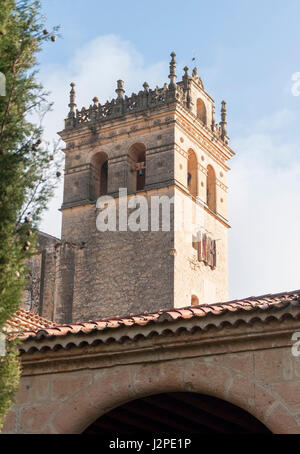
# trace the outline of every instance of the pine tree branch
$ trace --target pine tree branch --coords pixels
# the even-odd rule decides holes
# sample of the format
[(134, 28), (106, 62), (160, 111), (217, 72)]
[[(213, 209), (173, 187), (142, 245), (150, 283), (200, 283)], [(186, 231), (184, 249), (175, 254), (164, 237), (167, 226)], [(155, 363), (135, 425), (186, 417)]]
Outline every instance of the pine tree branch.
[(12, 101), (13, 94), (15, 89), (16, 81), (16, 75), (15, 71), (16, 63), (17, 60), (15, 60), (12, 65), (13, 83), (10, 92), (9, 98), (7, 104), (7, 105), (2, 123), (0, 133), (0, 143), (3, 136), (4, 131), (7, 120), (9, 114)]

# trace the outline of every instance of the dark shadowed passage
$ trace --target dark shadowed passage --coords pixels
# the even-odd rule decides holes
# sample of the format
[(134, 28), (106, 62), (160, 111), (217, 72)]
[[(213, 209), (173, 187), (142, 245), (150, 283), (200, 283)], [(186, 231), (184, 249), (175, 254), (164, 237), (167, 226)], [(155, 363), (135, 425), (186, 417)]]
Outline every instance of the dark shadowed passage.
[(194, 393), (171, 393), (156, 395), (133, 401), (119, 407), (102, 416), (87, 428), (84, 434), (97, 434), (105, 436), (112, 434), (133, 434), (139, 432), (166, 434), (174, 433), (207, 434), (211, 433), (230, 434), (266, 434), (271, 432), (264, 425), (249, 413), (232, 404), (217, 398)]

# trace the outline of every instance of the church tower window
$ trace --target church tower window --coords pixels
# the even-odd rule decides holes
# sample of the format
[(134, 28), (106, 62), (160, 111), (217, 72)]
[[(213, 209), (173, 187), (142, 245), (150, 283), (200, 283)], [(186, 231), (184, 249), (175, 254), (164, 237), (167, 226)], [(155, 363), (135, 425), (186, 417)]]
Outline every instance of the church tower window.
[(207, 171), (207, 204), (210, 210), (216, 213), (216, 208), (217, 210), (216, 203), (216, 175), (214, 170), (212, 166), (208, 164)]
[(93, 194), (95, 199), (103, 195), (107, 195), (108, 185), (108, 158), (106, 153), (100, 152), (94, 155), (91, 162), (92, 168), (92, 178)]
[(134, 144), (130, 150), (129, 155), (131, 162), (131, 183), (129, 189), (133, 189), (133, 192), (141, 191), (145, 189), (146, 179), (146, 147), (142, 144)]
[(207, 117), (206, 108), (204, 103), (202, 99), (198, 98), (197, 101), (197, 115), (198, 119), (200, 119), (206, 126), (207, 124)]
[(197, 158), (195, 153), (193, 150), (189, 150), (188, 164), (187, 185), (188, 189), (190, 193), (193, 197), (197, 197), (198, 193), (197, 169), (198, 167)]

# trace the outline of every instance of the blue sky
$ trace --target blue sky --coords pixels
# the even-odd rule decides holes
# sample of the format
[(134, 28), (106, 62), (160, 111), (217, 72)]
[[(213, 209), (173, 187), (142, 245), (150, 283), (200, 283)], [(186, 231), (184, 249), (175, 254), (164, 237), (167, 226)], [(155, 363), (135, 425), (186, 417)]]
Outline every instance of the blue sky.
[[(52, 92), (51, 99), (55, 102), (54, 109), (46, 124), (46, 132), (51, 139), (62, 126), (67, 110), (69, 84), (73, 79), (77, 84), (79, 105), (89, 105), (93, 96), (98, 95), (101, 101), (113, 96), (117, 78), (124, 78), (128, 92), (139, 90), (146, 79), (152, 86), (167, 81), (169, 54), (174, 49), (177, 54), (179, 75), (184, 65), (192, 66), (192, 57), (196, 56), (198, 68), (207, 90), (216, 101), (217, 111), (223, 98), (228, 102), (229, 132), (232, 147), (237, 154), (231, 165), (229, 204), (231, 229), (229, 246), (230, 268), (230, 294), (232, 298), (300, 288), (298, 266), (300, 247), (299, 233), (300, 229), (300, 98), (292, 95), (292, 75), (300, 70), (300, 0), (228, 0), (209, 2), (201, 0), (172, 1), (166, 0), (146, 2), (134, 0), (107, 2), (92, 0), (42, 0), (44, 12), (48, 19), (48, 27), (60, 24), (62, 37), (53, 45), (48, 44), (40, 55), (40, 77), (45, 87)], [(56, 211), (61, 202), (61, 187), (42, 224), (42, 229), (59, 236), (59, 216)]]

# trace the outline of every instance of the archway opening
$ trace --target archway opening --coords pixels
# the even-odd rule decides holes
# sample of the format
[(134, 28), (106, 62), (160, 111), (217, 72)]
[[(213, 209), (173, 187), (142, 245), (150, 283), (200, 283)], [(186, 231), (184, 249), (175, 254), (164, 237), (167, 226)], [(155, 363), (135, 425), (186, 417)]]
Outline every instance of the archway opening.
[(92, 170), (92, 198), (95, 199), (103, 195), (106, 195), (108, 190), (108, 158), (105, 152), (100, 152), (95, 154), (92, 158), (91, 162)]
[(200, 119), (206, 126), (207, 124), (207, 117), (206, 108), (204, 103), (202, 99), (198, 98), (197, 101), (197, 115), (198, 119)]
[(193, 197), (197, 197), (198, 195), (198, 185), (197, 172), (198, 164), (196, 155), (194, 151), (189, 149), (188, 162), (188, 163), (187, 186), (190, 193)]
[(129, 151), (130, 166), (131, 172), (131, 176), (128, 189), (134, 192), (140, 191), (144, 190), (146, 182), (146, 148), (144, 144), (138, 143), (132, 146)]
[(266, 434), (271, 432), (264, 425), (249, 413), (230, 403), (214, 397), (193, 393), (171, 393), (155, 395), (132, 401), (113, 410), (102, 416), (87, 428), (84, 433), (107, 436), (111, 434), (132, 434), (140, 432), (162, 434), (176, 433), (199, 434), (221, 433), (226, 434)]
[(108, 161), (106, 160), (101, 167), (100, 180), (100, 195), (105, 195), (107, 194), (108, 186)]
[(207, 205), (211, 211), (215, 212), (215, 214), (217, 210), (216, 201), (216, 175), (214, 170), (212, 166), (208, 164), (207, 171)]

